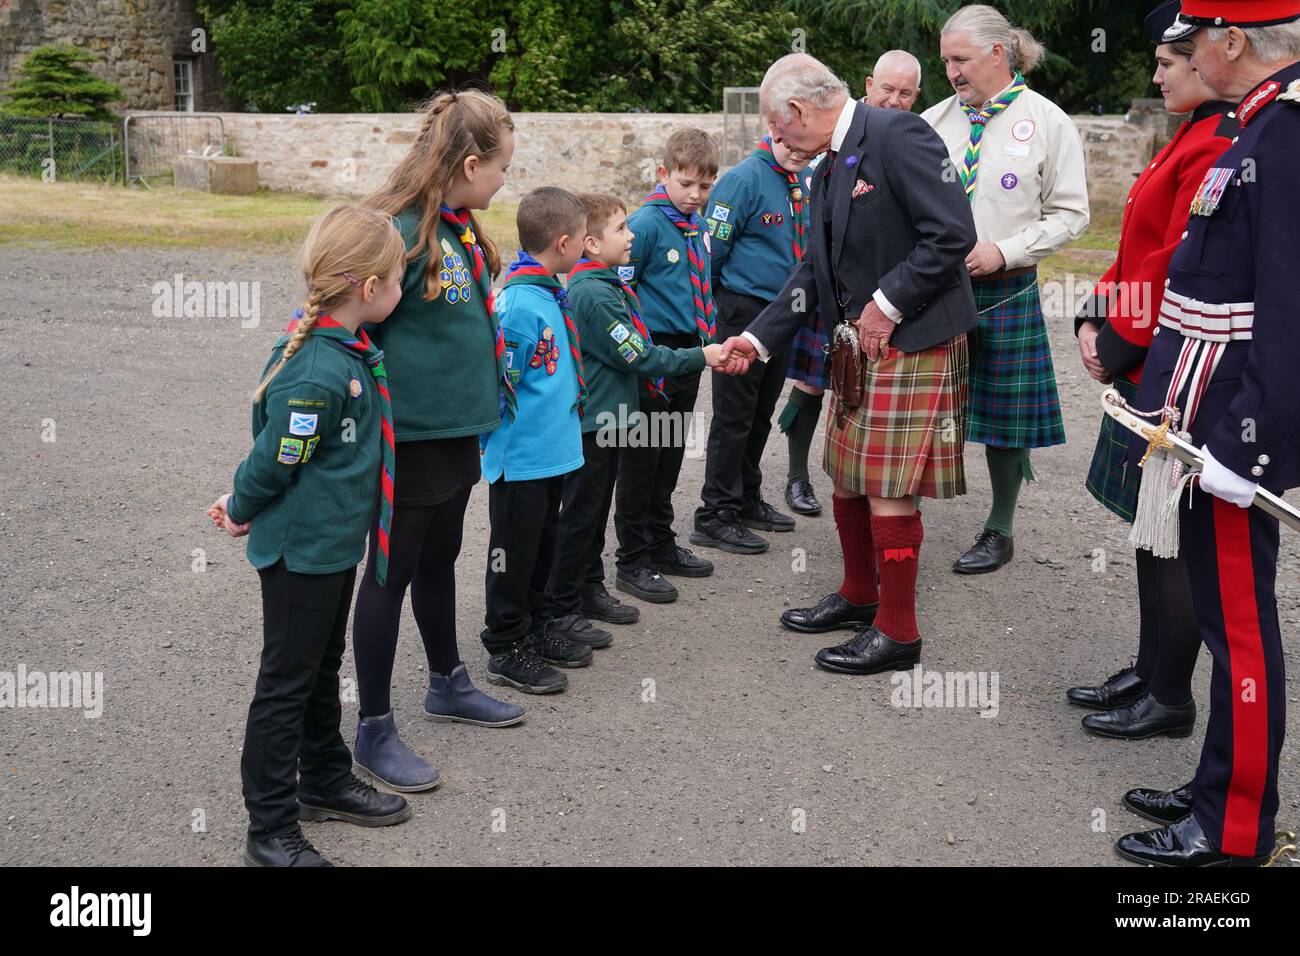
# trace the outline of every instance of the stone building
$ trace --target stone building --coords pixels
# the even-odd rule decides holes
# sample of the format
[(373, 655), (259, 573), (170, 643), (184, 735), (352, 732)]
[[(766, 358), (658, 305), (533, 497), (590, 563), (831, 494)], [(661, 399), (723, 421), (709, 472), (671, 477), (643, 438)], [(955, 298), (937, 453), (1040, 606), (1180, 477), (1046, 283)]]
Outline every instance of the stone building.
[(109, 105), (116, 110), (167, 110), (200, 111), (230, 109), (233, 105), (227, 99), (205, 26), (193, 0), (0, 0), (0, 87), (6, 86), (25, 57), (35, 47), (62, 42), (88, 50), (100, 58), (89, 67), (97, 75), (124, 88), (124, 100)]

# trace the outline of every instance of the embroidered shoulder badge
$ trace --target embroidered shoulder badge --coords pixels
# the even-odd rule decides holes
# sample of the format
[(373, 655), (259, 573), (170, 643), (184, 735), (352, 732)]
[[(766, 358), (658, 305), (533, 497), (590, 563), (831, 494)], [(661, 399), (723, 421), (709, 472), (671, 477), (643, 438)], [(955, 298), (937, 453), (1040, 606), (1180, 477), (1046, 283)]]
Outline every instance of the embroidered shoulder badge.
[(544, 366), (548, 375), (554, 375), (558, 367), (559, 349), (554, 337), (554, 332), (549, 326), (543, 330), (542, 336), (537, 343), (534, 354), (529, 363), (530, 367), (536, 368)]
[(277, 459), (279, 463), (290, 465), (298, 463), (304, 450), (304, 442), (300, 439), (282, 437), (279, 446)]

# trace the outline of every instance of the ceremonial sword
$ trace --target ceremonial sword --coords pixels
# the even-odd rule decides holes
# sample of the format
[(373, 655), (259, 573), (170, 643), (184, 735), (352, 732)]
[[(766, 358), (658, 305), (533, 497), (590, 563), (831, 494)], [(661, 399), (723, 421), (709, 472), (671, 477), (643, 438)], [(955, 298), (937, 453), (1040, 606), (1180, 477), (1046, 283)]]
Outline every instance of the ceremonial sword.
[[(1101, 400), (1105, 412), (1128, 430), (1147, 440), (1148, 447), (1142, 463), (1157, 449), (1164, 448), (1167, 453), (1198, 472), (1204, 464), (1200, 450), (1185, 440), (1171, 428), (1171, 422), (1166, 420), (1157, 426), (1145, 421), (1135, 413), (1115, 388), (1111, 387), (1102, 392)], [(1258, 487), (1252, 504), (1294, 530), (1300, 533), (1300, 511), (1266, 489)]]

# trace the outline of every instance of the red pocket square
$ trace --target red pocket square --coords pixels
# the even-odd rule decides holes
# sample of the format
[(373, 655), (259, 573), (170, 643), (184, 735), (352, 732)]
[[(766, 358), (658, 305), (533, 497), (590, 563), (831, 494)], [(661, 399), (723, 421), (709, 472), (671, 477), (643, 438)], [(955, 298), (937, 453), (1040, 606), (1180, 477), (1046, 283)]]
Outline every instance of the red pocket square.
[(874, 190), (875, 186), (863, 180), (858, 180), (855, 184), (852, 191), (852, 197), (856, 198), (869, 192)]

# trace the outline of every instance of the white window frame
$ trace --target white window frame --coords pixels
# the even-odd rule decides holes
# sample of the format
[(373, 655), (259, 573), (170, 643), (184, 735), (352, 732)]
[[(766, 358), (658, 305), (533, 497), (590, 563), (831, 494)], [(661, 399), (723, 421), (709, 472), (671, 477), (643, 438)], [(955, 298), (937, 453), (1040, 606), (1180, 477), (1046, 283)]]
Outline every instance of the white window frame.
[(194, 112), (193, 60), (185, 58), (174, 58), (173, 63), (173, 74), (174, 110), (181, 112)]

